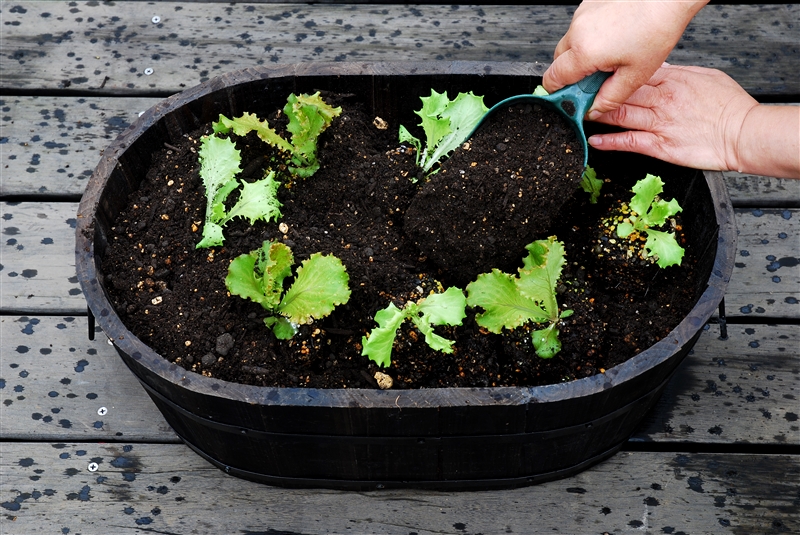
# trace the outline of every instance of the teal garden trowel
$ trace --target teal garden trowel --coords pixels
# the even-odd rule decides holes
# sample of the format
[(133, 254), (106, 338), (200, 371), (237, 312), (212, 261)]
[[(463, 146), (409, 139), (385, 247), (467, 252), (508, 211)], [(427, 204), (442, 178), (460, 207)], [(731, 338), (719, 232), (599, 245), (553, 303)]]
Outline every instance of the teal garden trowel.
[(612, 73), (599, 71), (588, 76), (575, 84), (567, 86), (549, 95), (541, 95), (526, 94), (513, 96), (501, 101), (493, 106), (483, 117), (468, 137), (472, 137), (475, 133), (487, 119), (498, 110), (516, 104), (522, 104), (526, 103), (544, 105), (558, 112), (570, 122), (583, 148), (584, 160), (583, 164), (585, 169), (588, 163), (588, 145), (583, 126), (583, 117), (591, 106), (599, 89), (605, 81)]

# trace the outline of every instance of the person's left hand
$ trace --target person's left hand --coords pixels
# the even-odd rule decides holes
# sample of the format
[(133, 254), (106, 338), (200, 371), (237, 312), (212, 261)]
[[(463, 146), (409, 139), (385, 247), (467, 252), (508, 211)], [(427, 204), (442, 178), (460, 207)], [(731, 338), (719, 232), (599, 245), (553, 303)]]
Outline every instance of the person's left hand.
[(709, 170), (735, 170), (739, 168), (738, 142), (744, 121), (750, 111), (758, 105), (757, 101), (747, 94), (732, 78), (718, 70), (698, 67), (669, 65), (665, 63), (646, 84), (637, 90), (621, 107), (600, 116), (598, 122), (619, 126), (628, 130), (624, 132), (593, 135), (588, 140), (590, 145), (598, 149), (636, 152), (680, 165)]

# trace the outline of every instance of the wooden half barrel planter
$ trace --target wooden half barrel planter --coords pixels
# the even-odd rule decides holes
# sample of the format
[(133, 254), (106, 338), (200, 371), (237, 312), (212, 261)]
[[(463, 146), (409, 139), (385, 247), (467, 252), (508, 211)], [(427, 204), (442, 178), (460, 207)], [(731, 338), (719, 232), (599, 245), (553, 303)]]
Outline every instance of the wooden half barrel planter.
[[(246, 111), (264, 115), (282, 106), (288, 94), (322, 89), (359, 95), (379, 117), (416, 124), (410, 113), (431, 90), (470, 91), (487, 96), (487, 105), (514, 94), (529, 93), (540, 83), (542, 67), (534, 64), (429, 62), (425, 63), (323, 63), (247, 69), (216, 78), (167, 99), (145, 113), (106, 150), (89, 183), (79, 207), (76, 250), (77, 271), (91, 314), (176, 432), (195, 451), (231, 475), (280, 486), (361, 489), (412, 487), (455, 489), (515, 487), (572, 475), (617, 452), (652, 406), (722, 300), (733, 265), (735, 230), (732, 207), (720, 173), (670, 167), (662, 175), (683, 208), (683, 226), (699, 254), (699, 269), (704, 277), (696, 286), (697, 304), (666, 338), (622, 364), (591, 377), (560, 384), (525, 388), (454, 388), (402, 390), (270, 388), (231, 383), (193, 373), (165, 360), (125, 328), (109, 301), (103, 285), (103, 255), (113, 222), (141, 181), (156, 149), (222, 114), (233, 117)], [(624, 155), (618, 155), (620, 165), (642, 165)]]

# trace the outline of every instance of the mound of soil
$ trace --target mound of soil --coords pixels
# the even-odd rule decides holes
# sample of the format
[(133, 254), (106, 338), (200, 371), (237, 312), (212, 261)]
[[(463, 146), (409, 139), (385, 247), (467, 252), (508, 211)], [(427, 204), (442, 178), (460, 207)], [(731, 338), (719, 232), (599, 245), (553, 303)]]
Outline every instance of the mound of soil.
[[(399, 307), (443, 285), (463, 284), (463, 273), (444, 271), (407, 236), (405, 227), (415, 225), (409, 207), (427, 186), (410, 179), (419, 175), (412, 150), (397, 144), (397, 126), (365, 114), (358, 103), (343, 96), (322, 95), (344, 110), (320, 139), (320, 170), (310, 179), (296, 180), (280, 190), (283, 218), (273, 223), (234, 221), (225, 226), (225, 246), (198, 250), (206, 203), (196, 158), (200, 137), (211, 132), (209, 124), (155, 154), (149, 172), (114, 225), (102, 267), (111, 300), (127, 328), (161, 355), (189, 370), (230, 381), (265, 386), (335, 388), (376, 388), (376, 364), (361, 355), (361, 338), (375, 327), (374, 314), (392, 302)], [(612, 182), (605, 187), (599, 203), (591, 206), (585, 193), (576, 190), (547, 225), (523, 225), (531, 239), (557, 235), (565, 244), (568, 259), (559, 289), (559, 304), (576, 312), (559, 326), (563, 348), (553, 359), (543, 360), (533, 353), (529, 329), (494, 335), (477, 326), (471, 310), (461, 327), (436, 327), (436, 333), (455, 341), (455, 351), (449, 355), (431, 350), (415, 328), (403, 324), (394, 345), (391, 368), (383, 370), (393, 378), (394, 388), (493, 386), (531, 386), (555, 383), (593, 375), (622, 362), (664, 337), (691, 310), (696, 298), (693, 283), (696, 255), (688, 246), (682, 266), (662, 270), (643, 292), (617, 284), (609, 286), (595, 274), (604, 272), (596, 256), (597, 222), (619, 197), (630, 197), (630, 184)], [(298, 263), (315, 252), (337, 255), (348, 269), (352, 298), (327, 317), (303, 327), (293, 339), (279, 342), (264, 324), (265, 310), (259, 305), (228, 294), (224, 282), (230, 260), (261, 247), (264, 240), (279, 240), (291, 248)], [(495, 139), (489, 142), (491, 153), (477, 154), (479, 140), (473, 138), (470, 150), (456, 151), (442, 176), (454, 176), (466, 162), (470, 180), (484, 186), (486, 211), (500, 215), (517, 196), (519, 187), (509, 185), (503, 193), (490, 186), (497, 174), (491, 164), (500, 152), (509, 162), (527, 159), (531, 150), (526, 141), (509, 138), (501, 152)], [(261, 177), (269, 148), (254, 136), (235, 139), (242, 154), (246, 177)], [(507, 254), (501, 267), (513, 273), (525, 251)], [(502, 234), (482, 226), (488, 244), (490, 232), (502, 245)], [(551, 135), (552, 144), (562, 151), (561, 142)], [(271, 125), (280, 125), (280, 117), (269, 117)], [(458, 231), (449, 243), (459, 244)]]
[(481, 126), (480, 131), (441, 165), (441, 170), (431, 176), (414, 198), (405, 216), (405, 231), (421, 251), (439, 266), (449, 271), (456, 282), (466, 284), (493, 268), (511, 270), (524, 254), (526, 245), (549, 230), (554, 219), (560, 218), (562, 205), (572, 196), (580, 182), (583, 170), (583, 150), (569, 122), (560, 114), (539, 105), (523, 104), (505, 108), (493, 113)]

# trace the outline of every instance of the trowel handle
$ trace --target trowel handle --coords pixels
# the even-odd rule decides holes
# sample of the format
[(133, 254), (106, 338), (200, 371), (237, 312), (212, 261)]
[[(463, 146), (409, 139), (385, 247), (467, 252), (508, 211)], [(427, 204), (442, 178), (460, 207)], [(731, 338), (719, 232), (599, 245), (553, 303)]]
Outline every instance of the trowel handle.
[(565, 87), (544, 98), (554, 105), (565, 117), (571, 121), (578, 134), (579, 141), (581, 142), (584, 154), (584, 168), (588, 163), (588, 145), (583, 124), (584, 116), (592, 104), (601, 86), (613, 73), (598, 71), (574, 84)]
[(599, 71), (586, 77), (577, 83), (578, 87), (584, 92), (596, 95), (602, 85), (613, 73), (607, 72)]
[[(576, 83), (565, 87), (553, 93), (546, 98), (551, 102), (560, 106), (577, 124), (581, 124), (585, 114), (591, 106), (597, 93), (604, 82), (612, 73), (600, 71), (588, 76)], [(565, 107), (564, 103), (570, 103), (572, 109)]]

